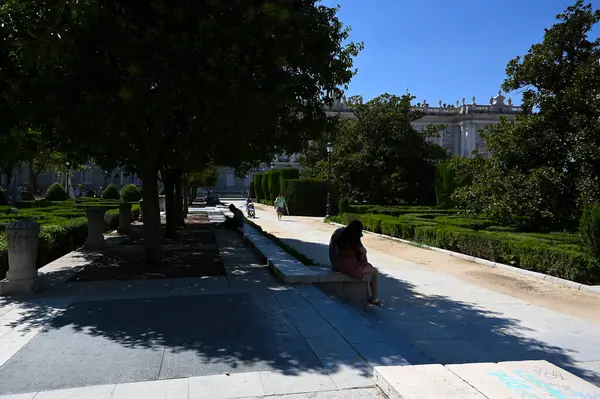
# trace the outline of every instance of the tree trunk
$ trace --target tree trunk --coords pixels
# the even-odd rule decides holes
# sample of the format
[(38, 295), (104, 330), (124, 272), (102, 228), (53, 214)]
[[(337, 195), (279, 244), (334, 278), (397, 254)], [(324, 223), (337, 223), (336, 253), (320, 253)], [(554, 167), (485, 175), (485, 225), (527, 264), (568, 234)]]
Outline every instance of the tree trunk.
[(161, 264), (163, 255), (161, 244), (161, 227), (157, 180), (158, 168), (155, 161), (147, 159), (143, 166), (143, 213), (144, 219), (143, 224), (144, 242), (145, 256), (147, 264)]
[(165, 200), (166, 222), (166, 233), (165, 231), (166, 238), (173, 239), (176, 235), (176, 212), (174, 198), (174, 177), (172, 172), (164, 171), (160, 174), (162, 174), (162, 179), (165, 191)]
[(183, 191), (182, 187), (183, 179), (183, 174), (179, 169), (174, 176), (175, 180), (175, 193), (174, 197), (175, 205), (175, 215), (176, 219), (175, 221), (177, 226), (185, 226), (184, 212), (183, 207)]

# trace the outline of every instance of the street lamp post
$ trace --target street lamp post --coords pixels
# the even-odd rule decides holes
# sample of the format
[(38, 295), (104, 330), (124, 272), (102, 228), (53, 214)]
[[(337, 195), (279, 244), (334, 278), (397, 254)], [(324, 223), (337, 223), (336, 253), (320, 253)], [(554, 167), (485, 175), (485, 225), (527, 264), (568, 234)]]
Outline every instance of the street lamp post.
[(326, 217), (332, 216), (331, 215), (331, 208), (332, 210), (331, 201), (331, 155), (333, 151), (333, 144), (329, 141), (326, 146), (327, 153), (328, 167), (327, 191), (327, 193)]
[(66, 186), (67, 198), (71, 198), (71, 193), (69, 187), (69, 172), (70, 162), (67, 161), (65, 164), (66, 166)]

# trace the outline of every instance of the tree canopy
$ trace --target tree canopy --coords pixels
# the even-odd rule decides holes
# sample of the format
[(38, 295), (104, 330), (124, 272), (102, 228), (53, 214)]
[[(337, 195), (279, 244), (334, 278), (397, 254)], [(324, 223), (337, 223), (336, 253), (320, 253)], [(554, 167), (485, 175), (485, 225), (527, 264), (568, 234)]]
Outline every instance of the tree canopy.
[(78, 150), (106, 164), (115, 163), (141, 171), (143, 182), (146, 256), (149, 261), (160, 261), (158, 200), (156, 182), (159, 169), (184, 159), (244, 169), (283, 151), (295, 152), (315, 132), (325, 118), (323, 107), (331, 99), (326, 93), (336, 94), (353, 77), (352, 60), (361, 46), (347, 41), (348, 31), (336, 17), (337, 9), (318, 5), (316, 1), (261, 0), (250, 2), (243, 0), (220, 1), (154, 0), (147, 2), (89, 0), (77, 2), (58, 0), (6, 0), (0, 8), (0, 25), (4, 26), (13, 59), (10, 64), (18, 66), (20, 78), (12, 86), (12, 95), (22, 107), (28, 108), (32, 121), (41, 126), (65, 151)]
[(473, 185), (460, 188), (454, 195), (458, 204), (475, 212), (485, 213), (507, 223), (524, 216), (540, 228), (571, 228), (577, 224), (583, 205), (600, 201), (600, 95), (599, 39), (589, 39), (589, 33), (600, 19), (600, 12), (580, 0), (557, 16), (558, 22), (545, 32), (543, 41), (532, 46), (526, 55), (510, 61), (506, 69), (507, 75), (503, 88), (507, 91), (522, 90), (524, 112), (512, 121), (503, 121), (487, 130), (484, 134), (490, 156), (474, 161), (477, 167), (473, 172)]

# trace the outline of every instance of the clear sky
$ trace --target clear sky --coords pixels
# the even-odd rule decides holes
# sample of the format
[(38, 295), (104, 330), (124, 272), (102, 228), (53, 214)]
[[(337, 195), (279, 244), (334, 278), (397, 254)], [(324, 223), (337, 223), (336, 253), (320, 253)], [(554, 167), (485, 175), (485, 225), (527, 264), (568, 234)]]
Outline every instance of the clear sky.
[[(514, 57), (526, 54), (531, 45), (543, 40), (544, 28), (548, 28), (554, 23), (556, 15), (575, 3), (575, 0), (322, 0), (323, 5), (331, 6), (340, 5), (339, 19), (352, 28), (351, 41), (364, 42), (364, 49), (354, 62), (358, 72), (346, 93), (347, 97), (360, 94), (367, 100), (386, 92), (399, 95), (408, 90), (417, 97), (415, 102), (425, 100), (434, 107), (440, 100), (451, 105), (465, 97), (468, 104), (474, 95), (478, 104), (488, 104), (490, 96), (496, 94), (505, 77), (506, 64)], [(520, 93), (510, 93), (515, 104), (520, 104)], [(596, 8), (600, 8), (600, 0), (588, 1)]]

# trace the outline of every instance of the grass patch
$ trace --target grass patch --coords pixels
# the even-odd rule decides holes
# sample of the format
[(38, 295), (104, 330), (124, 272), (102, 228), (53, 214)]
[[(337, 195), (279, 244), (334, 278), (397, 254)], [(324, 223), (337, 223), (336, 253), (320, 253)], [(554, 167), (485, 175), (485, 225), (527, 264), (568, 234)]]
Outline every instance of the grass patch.
[(303, 254), (284, 242), (280, 239), (274, 235), (267, 232), (262, 229), (262, 227), (248, 219), (245, 219), (246, 223), (256, 229), (261, 234), (270, 240), (285, 251), (287, 253), (299, 261), (303, 264), (307, 266), (316, 266), (321, 264)]

